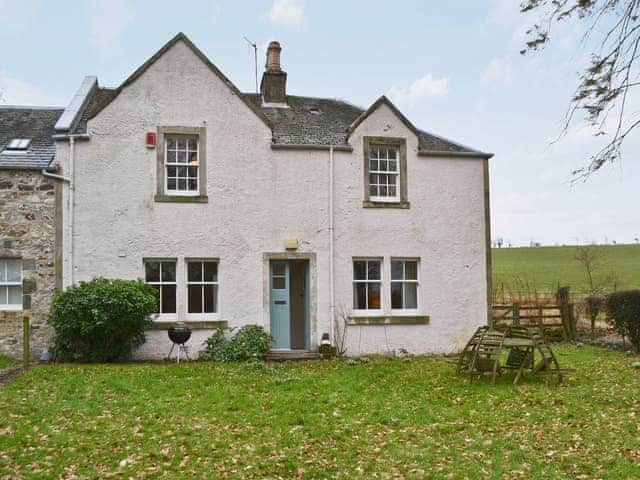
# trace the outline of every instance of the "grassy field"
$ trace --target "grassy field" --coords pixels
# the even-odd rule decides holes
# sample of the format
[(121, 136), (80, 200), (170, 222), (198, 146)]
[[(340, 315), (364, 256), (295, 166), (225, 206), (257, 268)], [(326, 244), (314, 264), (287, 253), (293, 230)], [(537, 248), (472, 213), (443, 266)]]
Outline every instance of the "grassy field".
[[(572, 259), (574, 247), (524, 247), (522, 248), (504, 248), (492, 250), (493, 259), (493, 278), (495, 289), (499, 292), (504, 284), (505, 290), (514, 289), (522, 289), (523, 284), (532, 289), (549, 292), (554, 291), (558, 284), (570, 286), (575, 293), (584, 292), (588, 285), (585, 269), (579, 263)], [(609, 245), (601, 247), (603, 252), (603, 265), (595, 274), (596, 283), (604, 282), (608, 276), (615, 275), (617, 289), (640, 288), (640, 245)]]
[(578, 369), (562, 386), (549, 386), (541, 379), (527, 378), (517, 387), (510, 384), (513, 375), (504, 375), (494, 387), (486, 382), (469, 383), (453, 374), (453, 366), (440, 358), (416, 358), (411, 361), (376, 359), (369, 364), (338, 362), (277, 365), (168, 364), (39, 366), (0, 389), (0, 477), (80, 479), (85, 478), (445, 478), (461, 479), (566, 478), (639, 479), (640, 473), (640, 372), (630, 366), (637, 357), (586, 347), (558, 346), (561, 365)]
[(0, 356), (0, 369), (6, 368), (15, 365), (16, 361), (15, 363), (11, 358), (1, 355)]

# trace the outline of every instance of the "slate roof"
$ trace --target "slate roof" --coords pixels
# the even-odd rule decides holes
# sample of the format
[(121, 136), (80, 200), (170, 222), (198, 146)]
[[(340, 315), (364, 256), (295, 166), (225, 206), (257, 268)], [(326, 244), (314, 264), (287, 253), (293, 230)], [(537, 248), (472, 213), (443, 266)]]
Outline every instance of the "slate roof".
[(86, 133), (87, 121), (95, 116), (119, 94), (122, 89), (133, 82), (178, 41), (182, 41), (251, 109), (263, 120), (272, 131), (273, 145), (286, 146), (326, 147), (330, 145), (336, 146), (349, 147), (349, 135), (363, 120), (383, 103), (389, 106), (411, 131), (415, 133), (419, 140), (419, 155), (446, 155), (486, 157), (492, 156), (466, 147), (418, 129), (383, 95), (366, 111), (345, 101), (328, 98), (318, 98), (288, 95), (287, 100), (288, 109), (263, 104), (259, 94), (241, 93), (237, 88), (183, 33), (179, 33), (143, 64), (116, 89), (96, 86), (90, 93), (84, 109), (80, 114), (74, 133)]
[[(24, 107), (0, 106), (0, 168), (7, 169), (42, 169), (49, 166), (55, 156), (55, 147), (53, 137), (55, 123), (63, 112), (63, 108), (37, 107)], [(10, 140), (16, 138), (31, 139), (31, 144), (26, 152), (16, 153), (4, 153), (6, 146)]]

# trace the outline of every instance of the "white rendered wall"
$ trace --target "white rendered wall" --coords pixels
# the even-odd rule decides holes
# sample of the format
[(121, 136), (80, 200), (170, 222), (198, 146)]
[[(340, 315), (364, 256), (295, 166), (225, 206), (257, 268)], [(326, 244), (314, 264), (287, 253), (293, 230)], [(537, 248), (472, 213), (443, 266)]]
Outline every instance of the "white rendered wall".
[[(177, 258), (179, 287), (184, 284), (184, 258), (217, 258), (220, 262), (219, 318), (233, 327), (254, 322), (269, 328), (263, 253), (283, 252), (283, 238), (290, 235), (300, 240), (299, 252), (314, 252), (318, 266), (312, 276), (317, 294), (314, 314), (318, 321), (311, 337), (316, 343), (323, 332), (331, 332), (329, 319), (328, 152), (271, 150), (271, 130), (185, 45), (179, 41), (87, 125), (92, 140), (76, 144), (76, 203), (74, 233), (74, 281), (96, 277), (143, 278), (143, 258)], [(390, 256), (421, 257), (423, 313), (432, 317), (425, 326), (351, 327), (348, 340), (352, 353), (375, 352), (402, 347), (417, 353), (452, 351), (459, 348), (477, 325), (486, 322), (486, 297), (482, 160), (440, 159), (416, 157), (417, 139), (384, 105), (361, 124), (351, 137), (354, 153), (335, 153), (336, 305), (350, 307), (352, 303), (352, 256), (382, 256), (388, 269)], [(157, 126), (206, 126), (208, 203), (155, 203), (156, 188), (156, 151), (145, 148), (144, 132), (156, 130)], [(409, 209), (363, 209), (362, 135), (407, 137)], [(138, 358), (159, 358), (171, 348), (164, 331), (151, 331), (147, 343), (138, 352)], [(195, 350), (211, 331), (195, 331), (191, 349)], [(184, 319), (185, 294), (178, 288), (178, 319)], [(59, 143), (58, 158), (67, 172), (65, 146)]]

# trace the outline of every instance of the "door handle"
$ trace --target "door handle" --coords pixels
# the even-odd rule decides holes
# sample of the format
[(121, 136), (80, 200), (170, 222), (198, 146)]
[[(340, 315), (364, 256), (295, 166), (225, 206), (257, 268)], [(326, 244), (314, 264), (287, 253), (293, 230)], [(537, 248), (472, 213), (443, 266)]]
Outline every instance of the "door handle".
[(286, 301), (284, 300), (276, 300), (274, 303), (277, 305), (285, 305), (286, 303)]

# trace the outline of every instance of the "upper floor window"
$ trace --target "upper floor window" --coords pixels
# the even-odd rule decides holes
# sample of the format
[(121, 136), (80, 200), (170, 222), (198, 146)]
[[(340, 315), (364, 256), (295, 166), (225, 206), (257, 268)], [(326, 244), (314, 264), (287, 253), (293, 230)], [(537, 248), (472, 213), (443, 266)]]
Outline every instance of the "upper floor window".
[(406, 139), (389, 137), (363, 137), (364, 153), (364, 207), (376, 207), (409, 208), (409, 203), (407, 197), (407, 162)]
[(16, 138), (9, 141), (6, 146), (6, 150), (13, 150), (22, 151), (27, 150), (31, 142), (31, 139)]
[(165, 170), (166, 168), (165, 185), (166, 193), (170, 195), (173, 194), (197, 195), (199, 191), (199, 144), (198, 137), (194, 136), (165, 136)]
[(371, 144), (369, 148), (369, 195), (371, 201), (382, 201), (386, 202), (391, 201), (396, 202), (400, 200), (400, 173), (399, 150), (398, 146), (388, 146), (377, 144)]
[(158, 127), (158, 133), (157, 188), (156, 201), (191, 202), (206, 202), (206, 129), (202, 127)]
[(0, 310), (22, 310), (22, 260), (18, 259), (0, 259)]
[(382, 287), (382, 263), (380, 259), (373, 259), (369, 260), (354, 260), (353, 265), (353, 288), (354, 310), (382, 310), (382, 299), (381, 295)]

